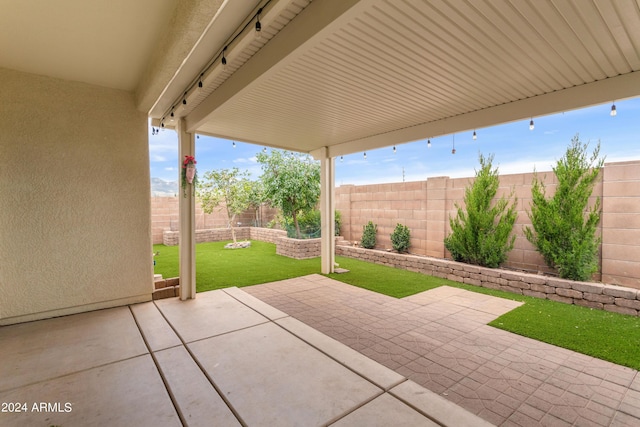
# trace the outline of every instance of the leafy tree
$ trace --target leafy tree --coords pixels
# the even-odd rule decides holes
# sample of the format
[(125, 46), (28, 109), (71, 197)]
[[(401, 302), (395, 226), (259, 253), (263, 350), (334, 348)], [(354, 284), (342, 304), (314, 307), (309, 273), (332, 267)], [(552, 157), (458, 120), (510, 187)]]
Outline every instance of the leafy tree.
[(273, 150), (270, 154), (259, 153), (256, 158), (262, 166), (263, 173), (261, 177), (265, 192), (265, 198), (271, 202), (272, 206), (278, 207), (282, 211), (284, 216), (292, 218), (295, 226), (297, 239), (301, 237), (298, 221), (298, 215), (313, 210), (317, 205), (320, 195), (320, 165), (308, 156), (285, 151)]
[(408, 227), (399, 223), (396, 226), (396, 227), (390, 237), (391, 239), (393, 249), (400, 253), (407, 252), (410, 245), (410, 231)]
[(209, 171), (204, 174), (204, 181), (202, 184), (200, 192), (202, 209), (206, 213), (211, 213), (223, 203), (226, 209), (229, 226), (231, 230), (234, 243), (237, 242), (234, 226), (236, 216), (243, 213), (250, 207), (252, 182), (248, 179), (250, 175), (248, 171), (241, 171), (237, 168), (230, 169), (222, 169)]
[(444, 245), (451, 254), (454, 260), (472, 264), (495, 268), (506, 261), (507, 253), (514, 247), (515, 235), (510, 235), (517, 217), (516, 206), (516, 200), (509, 206), (509, 199), (514, 195), (511, 193), (508, 198), (503, 197), (494, 202), (499, 185), (498, 167), (492, 169), (493, 155), (486, 158), (480, 153), (479, 157), (480, 169), (476, 171), (475, 179), (472, 185), (465, 188), (465, 211), (456, 202), (457, 214), (455, 218), (449, 218), (452, 233), (444, 239)]
[(375, 248), (376, 242), (377, 228), (377, 224), (375, 224), (370, 220), (367, 225), (363, 226), (363, 234), (361, 240), (361, 246), (364, 248), (371, 249)]
[(592, 207), (588, 208), (588, 202), (605, 158), (599, 160), (600, 142), (589, 158), (587, 153), (588, 145), (581, 143), (577, 134), (573, 138), (563, 158), (558, 161), (553, 169), (558, 182), (555, 193), (552, 197), (547, 198), (545, 185), (535, 174), (533, 182), (531, 210), (528, 214), (533, 227), (524, 227), (525, 237), (537, 248), (548, 266), (557, 270), (560, 277), (580, 281), (589, 280), (598, 267), (598, 251), (600, 244), (600, 238), (596, 236), (597, 226), (600, 220), (601, 210), (601, 199), (597, 197)]
[(262, 220), (259, 214), (259, 210), (265, 199), (264, 191), (264, 187), (261, 181), (251, 181), (251, 185), (249, 195), (249, 206), (248, 208), (253, 210), (255, 222), (256, 225), (261, 226)]

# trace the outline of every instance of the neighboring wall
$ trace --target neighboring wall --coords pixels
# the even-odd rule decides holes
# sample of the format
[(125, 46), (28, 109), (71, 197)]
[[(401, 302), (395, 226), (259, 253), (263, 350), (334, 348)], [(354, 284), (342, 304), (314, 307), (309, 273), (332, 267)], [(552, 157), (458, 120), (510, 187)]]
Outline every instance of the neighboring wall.
[(150, 300), (153, 286), (149, 195), (150, 191), (147, 116), (136, 110), (132, 93), (12, 71), (0, 68), (0, 324), (8, 324)]
[(605, 213), (602, 220), (602, 234), (603, 238), (602, 253), (602, 281), (606, 283), (619, 284), (640, 289), (640, 161), (607, 164), (604, 170), (604, 188), (603, 209)]
[[(151, 197), (152, 227), (152, 236), (154, 245), (163, 243), (163, 231), (178, 231), (179, 227), (179, 196), (177, 197)], [(227, 228), (227, 215), (224, 206), (215, 210), (210, 214), (204, 213), (198, 200), (196, 198), (196, 230), (223, 228)], [(250, 210), (236, 218), (236, 226), (241, 226), (266, 225), (275, 215), (275, 210), (263, 205), (257, 212)]]
[[(435, 177), (425, 181), (361, 186), (344, 185), (336, 189), (336, 209), (342, 213), (342, 224), (341, 234), (348, 241), (357, 242), (361, 239), (363, 226), (370, 220), (378, 224), (377, 249), (391, 249), (390, 235), (398, 222), (410, 227), (411, 237), (410, 252), (440, 258), (451, 258), (443, 243), (444, 237), (450, 233), (449, 218), (456, 215), (455, 203), (463, 205), (464, 189), (472, 182), (472, 178), (451, 179), (447, 177)], [(640, 161), (606, 164), (602, 174), (603, 180), (595, 186), (592, 201), (599, 195), (603, 201), (603, 213), (599, 231), (603, 239), (601, 276), (595, 278), (607, 283), (640, 289), (640, 214)], [(517, 205), (518, 217), (514, 230), (516, 237), (514, 250), (510, 252), (506, 266), (533, 272), (549, 272), (542, 258), (524, 236), (523, 226), (531, 224), (526, 211), (530, 210), (532, 173), (501, 176), (498, 196), (509, 193), (513, 190), (518, 199)], [(555, 191), (556, 180), (553, 172), (542, 172), (538, 175), (546, 184), (548, 196)]]

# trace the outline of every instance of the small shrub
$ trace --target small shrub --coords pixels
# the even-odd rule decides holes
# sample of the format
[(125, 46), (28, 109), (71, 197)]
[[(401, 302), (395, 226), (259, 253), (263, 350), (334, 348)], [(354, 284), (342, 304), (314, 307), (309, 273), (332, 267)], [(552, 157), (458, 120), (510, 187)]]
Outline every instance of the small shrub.
[(363, 248), (372, 249), (375, 247), (376, 243), (377, 225), (370, 220), (367, 225), (363, 226), (363, 234), (361, 240), (361, 245)]
[(337, 210), (335, 210), (335, 235), (338, 236), (340, 235), (341, 227), (342, 223), (341, 212)]
[(410, 232), (408, 227), (398, 223), (394, 231), (391, 235), (392, 248), (400, 253), (407, 252), (410, 245)]

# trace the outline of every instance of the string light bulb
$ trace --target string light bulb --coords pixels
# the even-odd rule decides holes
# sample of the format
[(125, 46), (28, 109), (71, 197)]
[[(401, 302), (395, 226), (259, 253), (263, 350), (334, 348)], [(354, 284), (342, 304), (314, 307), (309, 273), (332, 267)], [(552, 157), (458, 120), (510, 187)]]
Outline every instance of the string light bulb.
[(473, 132), (472, 138), (473, 140), (477, 140), (477, 135), (475, 129)]
[(263, 153), (266, 153), (267, 151), (267, 147), (263, 147)]
[(430, 139), (428, 139), (427, 144), (427, 148), (431, 148), (431, 143)]
[(396, 154), (397, 150), (395, 144), (393, 147), (393, 153)]
[(225, 54), (227, 47), (226, 45), (223, 49), (222, 53), (222, 57), (221, 62), (223, 66), (223, 68), (225, 68), (227, 63), (227, 58), (226, 60)]
[(260, 15), (262, 12), (262, 8), (260, 8), (257, 12), (256, 16), (255, 33), (254, 33), (256, 38), (258, 39), (261, 37), (261, 33), (262, 27), (260, 21)]
[(617, 114), (616, 106), (614, 102), (611, 107), (610, 116), (615, 117)]
[(365, 151), (364, 153), (364, 159), (366, 160), (367, 159), (367, 155)]
[(343, 156), (340, 156), (340, 161), (343, 162)]
[(186, 105), (187, 105), (187, 99), (186, 101), (187, 92), (185, 92), (182, 102), (183, 106)]
[(234, 148), (236, 148), (236, 144), (235, 141), (233, 141), (232, 146)]
[(456, 154), (455, 143), (455, 134), (451, 137), (453, 137), (452, 148), (452, 155), (455, 155)]
[(531, 119), (529, 125), (529, 130), (533, 131), (535, 126), (534, 127), (534, 122), (532, 118)]
[(202, 78), (204, 73), (201, 73), (200, 76), (198, 83), (198, 88), (202, 88), (203, 86)]

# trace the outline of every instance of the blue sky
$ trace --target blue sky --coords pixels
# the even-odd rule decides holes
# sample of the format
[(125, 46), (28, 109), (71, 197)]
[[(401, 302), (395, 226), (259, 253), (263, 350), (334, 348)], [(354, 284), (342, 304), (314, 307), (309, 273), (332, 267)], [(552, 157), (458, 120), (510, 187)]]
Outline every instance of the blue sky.
[[(348, 155), (341, 161), (336, 158), (336, 185), (399, 182), (406, 181), (417, 181), (436, 176), (463, 177), (472, 177), (478, 164), (478, 154), (495, 154), (494, 166), (498, 166), (500, 174), (532, 172), (534, 168), (539, 171), (548, 171), (564, 153), (573, 136), (578, 133), (582, 142), (590, 142), (592, 148), (599, 140), (601, 144), (601, 156), (606, 156), (606, 162), (640, 160), (640, 98), (616, 102), (618, 116), (610, 117), (611, 104), (604, 104), (588, 108), (542, 117), (534, 117), (535, 130), (529, 131), (529, 119), (477, 130), (477, 140), (472, 140), (472, 132), (456, 133), (455, 138), (456, 155), (451, 154), (453, 135), (431, 138), (431, 148), (427, 148), (427, 138), (398, 146), (394, 155), (392, 147), (368, 151), (366, 161), (362, 153)], [(256, 180), (262, 171), (254, 156), (264, 147), (236, 141), (235, 149), (231, 141), (203, 136), (196, 140), (196, 156), (199, 175), (208, 170), (237, 167), (249, 171)], [(159, 135), (152, 135), (149, 128), (151, 177), (172, 181), (178, 181), (178, 147), (177, 134), (170, 130), (160, 131)]]

